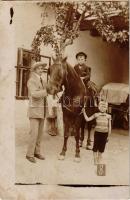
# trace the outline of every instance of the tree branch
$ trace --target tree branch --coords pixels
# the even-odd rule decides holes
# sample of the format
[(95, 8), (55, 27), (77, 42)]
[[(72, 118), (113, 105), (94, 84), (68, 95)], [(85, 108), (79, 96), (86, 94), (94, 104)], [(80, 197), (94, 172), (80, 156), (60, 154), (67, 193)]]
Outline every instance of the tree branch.
[(76, 33), (76, 31), (77, 33), (81, 22), (84, 17), (87, 10), (87, 6), (86, 5), (85, 9), (80, 16), (79, 20), (78, 21), (72, 31), (72, 35), (71, 35), (70, 39), (67, 40), (67, 38), (64, 39), (64, 42), (61, 46), (62, 51), (66, 46), (73, 44), (73, 41), (75, 37)]

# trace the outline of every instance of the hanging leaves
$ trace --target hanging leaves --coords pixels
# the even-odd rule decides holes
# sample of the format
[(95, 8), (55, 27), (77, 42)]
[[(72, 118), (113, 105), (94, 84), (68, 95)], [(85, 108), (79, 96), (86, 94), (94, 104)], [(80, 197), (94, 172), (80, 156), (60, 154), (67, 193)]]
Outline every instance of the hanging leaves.
[[(96, 30), (105, 41), (115, 43), (124, 44), (128, 47), (129, 39), (129, 9), (128, 2), (110, 1), (111, 2), (105, 1), (92, 1), (88, 2), (52, 2), (48, 3), (46, 2), (38, 3), (39, 6), (44, 7), (48, 7), (52, 8), (55, 12), (55, 18), (56, 22), (55, 25), (51, 25), (43, 26), (37, 32), (32, 43), (32, 48), (35, 53), (37, 57), (40, 52), (40, 47), (42, 43), (46, 46), (50, 44), (57, 55), (61, 55), (67, 45), (73, 44), (73, 41), (79, 36), (79, 32), (80, 24), (83, 20), (87, 20), (90, 16), (94, 19), (91, 26)], [(126, 24), (120, 30), (115, 26), (113, 18), (117, 16), (121, 17), (123, 24)]]
[[(97, 15), (96, 19), (93, 23), (93, 25), (105, 41), (114, 43), (114, 42), (127, 45), (129, 41), (129, 36), (128, 27), (125, 23), (128, 23), (128, 18), (129, 20), (128, 13), (128, 7), (127, 2), (124, 4), (121, 3), (123, 2), (103, 2), (101, 5), (101, 1), (100, 3), (97, 3), (96, 8), (95, 14)], [(115, 26), (114, 25), (114, 20), (111, 18), (114, 16), (122, 16), (124, 20), (124, 26), (125, 29), (117, 31)]]

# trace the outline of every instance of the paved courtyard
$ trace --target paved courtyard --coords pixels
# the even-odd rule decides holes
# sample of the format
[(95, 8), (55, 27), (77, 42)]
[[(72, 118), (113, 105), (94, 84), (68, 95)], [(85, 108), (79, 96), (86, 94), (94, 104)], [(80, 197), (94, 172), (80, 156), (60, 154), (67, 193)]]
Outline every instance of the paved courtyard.
[(16, 176), (16, 183), (25, 183), (30, 184), (34, 183), (53, 184), (77, 184), (104, 185), (102, 184), (109, 185), (128, 185), (129, 181), (128, 150), (128, 132), (121, 130), (113, 130), (108, 145), (107, 143), (106, 151), (104, 155), (104, 161), (106, 165), (106, 176), (97, 176), (96, 172), (97, 168), (93, 163), (92, 151), (86, 150), (85, 148), (86, 142), (84, 142), (84, 146), (81, 149), (81, 163), (76, 163), (73, 161), (75, 152), (75, 141), (73, 137), (70, 137), (68, 143), (68, 150), (64, 161), (58, 160), (58, 156), (61, 150), (63, 142), (63, 136), (51, 136), (46, 133), (44, 133), (42, 145), (42, 149), (46, 159), (43, 161), (38, 159), (36, 164), (31, 163), (27, 160), (25, 158), (27, 146), (27, 142), (29, 138), (28, 135), (28, 130), (23, 127), (22, 129), (17, 128), (16, 131)]

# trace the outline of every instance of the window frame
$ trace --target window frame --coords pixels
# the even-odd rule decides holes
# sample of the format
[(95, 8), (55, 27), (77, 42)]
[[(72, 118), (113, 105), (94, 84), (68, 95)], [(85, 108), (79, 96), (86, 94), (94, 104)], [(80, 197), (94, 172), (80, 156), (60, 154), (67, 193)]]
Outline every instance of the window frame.
[[(23, 88), (24, 87), (26, 87), (23, 84), (23, 71), (28, 71), (30, 74), (31, 64), (30, 62), (29, 65), (30, 66), (24, 66), (23, 63), (23, 54), (25, 53), (30, 54), (31, 60), (32, 58), (31, 62), (33, 59), (33, 55), (36, 55), (30, 50), (22, 48), (18, 48), (17, 61), (17, 66), (15, 66), (16, 70), (16, 82), (15, 80), (16, 85), (16, 89), (15, 94), (16, 92), (15, 98), (18, 100), (27, 100), (28, 98), (28, 93), (27, 91), (27, 96), (23, 95), (22, 97), (21, 92)], [(41, 53), (39, 56), (41, 61), (42, 58), (47, 58), (48, 60), (49, 66), (50, 68), (51, 62), (51, 57), (45, 55), (41, 55)], [(47, 73), (48, 70), (46, 69), (44, 69), (44, 73)], [(22, 70), (22, 74), (21, 72)]]

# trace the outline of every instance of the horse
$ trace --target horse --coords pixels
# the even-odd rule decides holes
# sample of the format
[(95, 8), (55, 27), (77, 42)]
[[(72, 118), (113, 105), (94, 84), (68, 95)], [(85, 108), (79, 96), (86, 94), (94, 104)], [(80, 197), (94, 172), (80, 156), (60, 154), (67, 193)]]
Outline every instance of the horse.
[(47, 85), (47, 92), (52, 95), (56, 95), (57, 93), (61, 91), (61, 87), (64, 86), (64, 91), (61, 100), (62, 109), (63, 113), (64, 133), (64, 142), (62, 150), (59, 156), (59, 160), (64, 160), (67, 149), (67, 144), (68, 138), (70, 135), (70, 130), (73, 130), (73, 134), (75, 138), (76, 144), (76, 148), (74, 161), (79, 162), (80, 162), (80, 149), (79, 144), (80, 132), (79, 132), (81, 125), (82, 120), (81, 119), (82, 109), (84, 105), (84, 98), (86, 94), (86, 89), (82, 81), (76, 72), (66, 61), (67, 58), (61, 59), (63, 58), (58, 58), (54, 59), (53, 57), (53, 63), (50, 67), (50, 78)]

